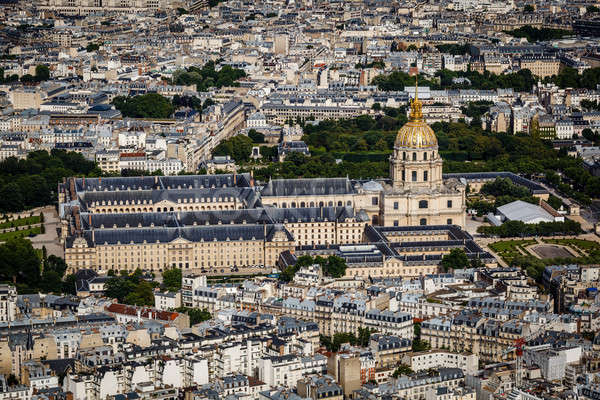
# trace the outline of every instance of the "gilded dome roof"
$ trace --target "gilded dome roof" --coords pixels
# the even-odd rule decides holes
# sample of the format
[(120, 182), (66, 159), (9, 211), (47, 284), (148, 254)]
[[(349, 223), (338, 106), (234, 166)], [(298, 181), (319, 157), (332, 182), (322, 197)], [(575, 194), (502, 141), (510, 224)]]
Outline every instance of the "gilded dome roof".
[(429, 125), (427, 125), (423, 119), (422, 110), (422, 104), (418, 99), (418, 87), (415, 93), (415, 98), (411, 103), (411, 111), (408, 122), (399, 130), (395, 142), (395, 147), (420, 148), (428, 148), (437, 147), (438, 145), (437, 139), (434, 132)]

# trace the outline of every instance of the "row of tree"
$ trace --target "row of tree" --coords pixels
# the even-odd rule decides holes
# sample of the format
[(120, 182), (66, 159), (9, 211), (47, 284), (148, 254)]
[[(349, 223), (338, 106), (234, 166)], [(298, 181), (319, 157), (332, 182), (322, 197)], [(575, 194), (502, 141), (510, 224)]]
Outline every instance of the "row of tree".
[(79, 153), (53, 149), (50, 153), (43, 151), (30, 152), (26, 159), (9, 158), (0, 162), (0, 212), (14, 212), (29, 208), (44, 206), (56, 201), (56, 191), (58, 183), (64, 178), (77, 175), (98, 176), (102, 173), (97, 167), (95, 163), (87, 160)]
[(0, 282), (9, 282), (15, 284), (19, 293), (35, 293), (39, 292), (48, 293), (74, 293), (75, 289), (74, 277), (72, 275), (65, 277), (67, 266), (63, 259), (52, 255), (48, 256), (44, 247), (41, 253), (33, 248), (30, 241), (22, 238), (12, 238), (0, 245)]
[(25, 74), (19, 78), (18, 74), (13, 74), (5, 77), (5, 69), (0, 67), (0, 84), (5, 83), (15, 82), (20, 80), (23, 83), (28, 84), (32, 84), (37, 83), (48, 80), (50, 77), (50, 71), (48, 66), (41, 64), (36, 66), (35, 73), (34, 75), (29, 74)]
[(477, 232), (490, 236), (495, 236), (504, 238), (507, 237), (545, 236), (558, 235), (576, 235), (582, 233), (580, 223), (566, 218), (564, 222), (542, 222), (535, 224), (527, 224), (521, 221), (516, 220), (512, 221), (508, 221), (499, 226), (480, 226)]
[(574, 34), (574, 32), (569, 30), (548, 28), (536, 28), (530, 25), (526, 25), (519, 28), (513, 30), (505, 31), (504, 32), (514, 37), (521, 38), (526, 38), (528, 42), (532, 43), (542, 41), (546, 41), (560, 39)]
[(238, 80), (242, 78), (246, 77), (246, 73), (242, 70), (234, 68), (228, 65), (224, 65), (217, 71), (215, 61), (209, 61), (201, 68), (193, 66), (183, 70), (176, 71), (173, 75), (172, 82), (176, 85), (196, 85), (197, 91), (204, 92), (212, 88), (220, 88), (226, 86), (239, 86)]
[(329, 351), (336, 352), (340, 350), (342, 344), (346, 344), (347, 343), (353, 346), (367, 347), (369, 344), (371, 334), (375, 332), (375, 330), (370, 328), (358, 328), (358, 336), (350, 332), (343, 332), (334, 334), (332, 337), (320, 335), (320, 344)]
[(335, 278), (339, 278), (344, 277), (347, 266), (345, 261), (343, 258), (336, 256), (330, 256), (326, 258), (318, 256), (314, 258), (306, 255), (298, 258), (295, 265), (286, 267), (280, 275), (280, 279), (287, 282), (292, 281), (295, 274), (300, 268), (316, 264), (321, 266), (324, 276)]

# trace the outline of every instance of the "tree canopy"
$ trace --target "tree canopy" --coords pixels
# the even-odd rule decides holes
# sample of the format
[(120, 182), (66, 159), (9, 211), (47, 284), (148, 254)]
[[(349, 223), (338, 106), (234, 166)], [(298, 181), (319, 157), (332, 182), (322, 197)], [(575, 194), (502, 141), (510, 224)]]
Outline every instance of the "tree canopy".
[(211, 88), (220, 88), (224, 86), (239, 86), (238, 80), (245, 77), (246, 73), (242, 70), (233, 68), (227, 64), (223, 66), (217, 71), (214, 61), (209, 61), (201, 68), (193, 66), (183, 70), (179, 70), (174, 73), (172, 79), (174, 84), (179, 85), (196, 85), (197, 91), (204, 92)]
[(163, 280), (162, 285), (167, 291), (171, 291), (176, 292), (180, 290), (182, 285), (182, 273), (181, 269), (175, 268), (170, 269), (163, 270), (162, 277)]
[(13, 212), (25, 209), (47, 205), (56, 200), (56, 192), (57, 184), (65, 177), (80, 175), (97, 175), (101, 174), (95, 163), (87, 160), (79, 153), (53, 149), (50, 154), (44, 150), (30, 152), (26, 159), (8, 158), (0, 162), (0, 212)]
[(137, 118), (158, 118), (163, 119), (170, 118), (174, 111), (174, 108), (171, 102), (165, 97), (157, 93), (149, 93), (147, 94), (130, 97), (122, 96), (117, 96), (112, 100), (112, 104), (121, 112), (124, 117)]
[(553, 40), (560, 39), (564, 37), (574, 35), (573, 31), (565, 30), (561, 29), (543, 28), (535, 28), (530, 25), (526, 25), (519, 28), (513, 30), (505, 31), (504, 32), (514, 37), (521, 38), (526, 38), (528, 42), (533, 43), (533, 42)]
[(121, 271), (120, 276), (113, 276), (105, 282), (105, 295), (110, 298), (115, 298), (121, 303), (140, 306), (150, 306), (154, 305), (154, 298), (153, 289), (157, 284), (154, 282), (149, 282), (143, 279), (141, 270), (138, 269), (129, 275), (126, 271)]
[(253, 141), (250, 137), (243, 135), (237, 135), (222, 141), (213, 149), (212, 156), (224, 156), (228, 155), (238, 163), (247, 162), (250, 158), (253, 145)]
[(470, 264), (467, 256), (464, 250), (459, 248), (454, 248), (447, 254), (443, 256), (440, 265), (444, 269), (445, 273), (451, 269), (463, 269), (468, 268)]

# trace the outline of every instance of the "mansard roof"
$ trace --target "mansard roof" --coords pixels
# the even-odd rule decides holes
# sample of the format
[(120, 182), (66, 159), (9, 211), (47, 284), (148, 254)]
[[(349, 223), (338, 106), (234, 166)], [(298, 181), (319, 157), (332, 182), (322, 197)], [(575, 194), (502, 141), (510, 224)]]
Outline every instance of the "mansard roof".
[(261, 191), (262, 196), (298, 196), (321, 195), (332, 195), (353, 194), (357, 192), (348, 178), (315, 178), (313, 179), (284, 179), (270, 180)]
[(184, 189), (237, 187), (250, 187), (251, 178), (249, 174), (221, 174), (217, 175), (193, 175), (171, 176), (124, 177), (84, 178), (75, 178), (75, 187), (77, 192), (103, 191), (130, 190)]
[[(210, 241), (264, 240), (271, 241), (277, 232), (283, 232), (288, 240), (292, 240), (292, 236), (283, 225), (276, 224), (264, 225), (236, 225), (215, 225), (175, 227), (133, 228), (85, 230), (82, 235), (90, 247), (107, 244), (111, 245), (149, 243), (170, 243), (177, 239), (183, 239), (191, 242)], [(76, 237), (67, 238), (66, 246), (71, 248)]]

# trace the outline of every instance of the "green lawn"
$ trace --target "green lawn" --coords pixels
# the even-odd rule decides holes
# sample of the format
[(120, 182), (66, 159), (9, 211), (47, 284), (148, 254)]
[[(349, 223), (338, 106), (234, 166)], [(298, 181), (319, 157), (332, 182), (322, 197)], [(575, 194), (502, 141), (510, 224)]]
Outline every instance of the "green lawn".
[(39, 215), (35, 216), (34, 216), (16, 219), (17, 220), (8, 221), (0, 223), (0, 229), (3, 229), (20, 226), (26, 226), (40, 223), (41, 219)]
[[(506, 241), (501, 241), (490, 244), (489, 247), (509, 264), (510, 264), (511, 260), (518, 256), (522, 255), (518, 248), (523, 249), (528, 246), (536, 243), (535, 240), (508, 240)], [(524, 254), (528, 254), (526, 250)]]
[(600, 250), (600, 243), (593, 241), (578, 239), (543, 239), (544, 243), (556, 244), (568, 246), (588, 252), (594, 250)]
[(16, 237), (24, 237), (24, 238), (37, 235), (41, 233), (41, 227), (32, 227), (34, 228), (16, 231), (0, 233), (0, 241), (3, 242)]

